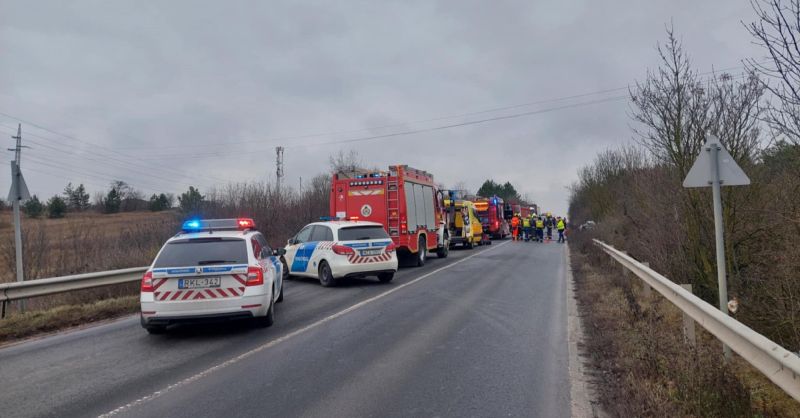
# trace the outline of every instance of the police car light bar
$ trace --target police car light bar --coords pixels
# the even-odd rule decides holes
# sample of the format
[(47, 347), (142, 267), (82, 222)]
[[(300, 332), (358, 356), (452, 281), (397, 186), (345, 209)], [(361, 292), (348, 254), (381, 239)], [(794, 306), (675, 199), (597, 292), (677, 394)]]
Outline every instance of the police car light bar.
[(253, 219), (249, 218), (237, 218), (235, 219), (210, 219), (206, 220), (196, 219), (191, 219), (184, 222), (182, 228), (183, 232), (194, 232), (218, 230), (245, 230), (255, 228), (255, 223)]

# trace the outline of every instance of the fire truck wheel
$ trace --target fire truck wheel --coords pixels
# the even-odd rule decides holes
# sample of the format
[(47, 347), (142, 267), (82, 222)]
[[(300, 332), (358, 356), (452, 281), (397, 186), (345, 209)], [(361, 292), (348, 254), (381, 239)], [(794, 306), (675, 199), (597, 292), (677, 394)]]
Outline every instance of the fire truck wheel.
[(420, 237), (419, 239), (417, 255), (416, 262), (416, 266), (420, 267), (424, 265), (427, 257), (427, 248), (426, 241), (424, 237)]
[(449, 252), (450, 244), (449, 244), (441, 246), (437, 250), (437, 257), (440, 258), (445, 258), (448, 256)]
[(381, 273), (377, 276), (380, 282), (385, 283), (391, 282), (394, 276), (394, 273), (390, 272), (386, 272), (388, 273)]
[(321, 261), (319, 269), (319, 281), (323, 287), (330, 287), (334, 285), (334, 279), (330, 267), (326, 261)]

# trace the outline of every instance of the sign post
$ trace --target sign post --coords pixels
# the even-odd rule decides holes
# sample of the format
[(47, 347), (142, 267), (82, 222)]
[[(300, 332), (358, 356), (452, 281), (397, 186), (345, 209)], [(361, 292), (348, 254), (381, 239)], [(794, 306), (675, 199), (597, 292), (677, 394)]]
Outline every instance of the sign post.
[[(17, 136), (12, 136), (16, 141), (16, 147), (8, 150), (15, 151), (15, 160), (11, 162), (11, 168), (12, 182), (7, 201), (12, 202), (15, 233), (16, 279), (20, 282), (24, 281), (23, 265), (22, 238), (20, 208), (20, 204), (25, 201), (31, 198), (23, 176), (20, 169), (21, 150), (23, 147), (21, 144), (21, 125), (18, 125), (18, 131)], [(20, 312), (25, 310), (25, 303), (23, 299), (19, 303)]]
[[(723, 218), (721, 196), (721, 186), (750, 185), (750, 180), (728, 152), (721, 144), (716, 136), (709, 134), (703, 149), (682, 183), (685, 188), (702, 187), (712, 187), (715, 233), (715, 238), (719, 301), (719, 309), (727, 315), (728, 311), (727, 277), (726, 272)], [(731, 358), (731, 348), (723, 344), (723, 350), (726, 361)]]

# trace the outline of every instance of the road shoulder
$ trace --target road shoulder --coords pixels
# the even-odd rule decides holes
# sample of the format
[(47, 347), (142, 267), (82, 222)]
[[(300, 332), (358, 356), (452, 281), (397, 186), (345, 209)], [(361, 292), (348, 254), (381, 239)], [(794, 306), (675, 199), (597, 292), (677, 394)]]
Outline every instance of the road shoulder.
[(571, 415), (574, 418), (596, 417), (601, 416), (596, 410), (596, 396), (586, 370), (580, 347), (584, 337), (583, 328), (579, 314), (574, 290), (575, 284), (572, 273), (569, 246), (565, 245), (565, 250), (566, 293), (568, 338)]

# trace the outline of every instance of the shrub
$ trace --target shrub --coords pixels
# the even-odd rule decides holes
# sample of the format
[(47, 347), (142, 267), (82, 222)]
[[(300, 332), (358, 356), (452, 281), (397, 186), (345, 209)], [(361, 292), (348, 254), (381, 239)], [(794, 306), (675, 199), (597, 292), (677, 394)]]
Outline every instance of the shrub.
[(33, 195), (33, 197), (24, 203), (22, 208), (29, 218), (39, 218), (44, 211), (44, 206), (36, 195)]
[(64, 199), (57, 195), (49, 199), (47, 206), (48, 218), (63, 218), (67, 210), (67, 205)]

